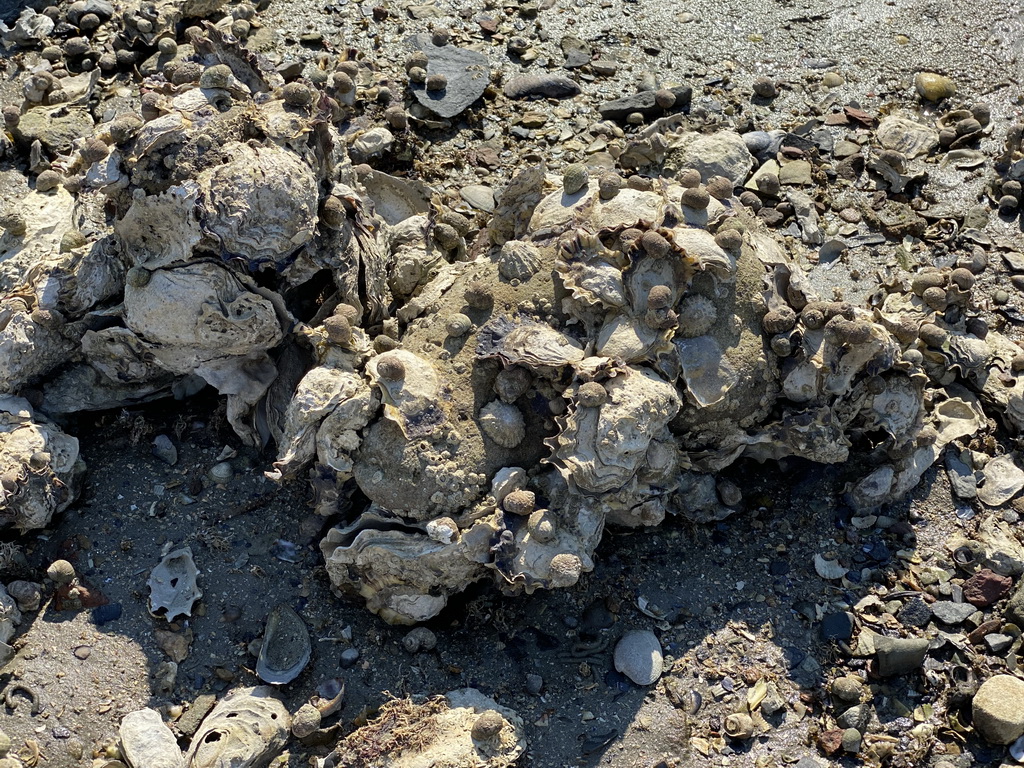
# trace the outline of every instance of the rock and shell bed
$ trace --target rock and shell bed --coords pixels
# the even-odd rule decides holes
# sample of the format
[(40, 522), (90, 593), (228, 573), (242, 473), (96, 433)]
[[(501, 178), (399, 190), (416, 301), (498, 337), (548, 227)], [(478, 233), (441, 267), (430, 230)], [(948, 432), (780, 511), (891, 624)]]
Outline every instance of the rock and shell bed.
[(1, 10), (0, 259), (0, 687), (0, 751), (12, 764), (73, 766), (354, 765), (880, 765), (961, 768), (1024, 759), (1024, 672), (1018, 672), (1024, 614), (1020, 434), (1024, 421), (1022, 185), (1024, 181), (1020, 9), (994, 1), (938, 16), (932, 6), (694, 3), (683, 9), (659, 2), (417, 4), (81, 0)]

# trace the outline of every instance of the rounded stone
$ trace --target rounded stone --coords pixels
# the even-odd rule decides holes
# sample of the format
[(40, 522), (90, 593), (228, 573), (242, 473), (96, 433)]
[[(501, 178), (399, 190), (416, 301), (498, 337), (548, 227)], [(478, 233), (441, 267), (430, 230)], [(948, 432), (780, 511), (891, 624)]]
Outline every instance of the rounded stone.
[(954, 95), (956, 91), (955, 85), (951, 79), (940, 74), (928, 72), (920, 72), (915, 76), (914, 83), (917, 92), (922, 100), (936, 102)]
[(614, 651), (614, 668), (639, 686), (653, 685), (660, 677), (663, 669), (663, 652), (660, 642), (655, 634), (648, 630), (635, 630), (626, 633), (618, 642)]
[(715, 236), (715, 241), (718, 246), (727, 251), (736, 252), (742, 247), (743, 239), (743, 235), (738, 230), (730, 228), (719, 231)]
[(694, 188), (701, 184), (702, 179), (699, 171), (691, 168), (680, 172), (677, 176), (677, 179), (681, 186), (688, 188)]
[(977, 692), (972, 702), (974, 726), (981, 736), (991, 743), (1003, 745), (1011, 743), (1024, 734), (1024, 681), (1007, 674), (998, 674), (983, 682)]
[(778, 95), (778, 90), (774, 82), (769, 78), (765, 76), (759, 76), (753, 81), (752, 89), (755, 95), (764, 99), (771, 99)]
[(313, 734), (320, 728), (322, 717), (321, 713), (311, 704), (307, 703), (302, 705), (293, 717), (291, 729), (292, 735), (300, 739), (304, 738)]
[(855, 703), (860, 701), (864, 687), (862, 683), (858, 678), (850, 676), (836, 678), (832, 683), (830, 689), (832, 696), (840, 701), (847, 703)]
[(607, 401), (608, 397), (607, 391), (603, 385), (598, 382), (587, 382), (579, 386), (577, 393), (577, 399), (580, 405), (584, 407), (599, 407)]

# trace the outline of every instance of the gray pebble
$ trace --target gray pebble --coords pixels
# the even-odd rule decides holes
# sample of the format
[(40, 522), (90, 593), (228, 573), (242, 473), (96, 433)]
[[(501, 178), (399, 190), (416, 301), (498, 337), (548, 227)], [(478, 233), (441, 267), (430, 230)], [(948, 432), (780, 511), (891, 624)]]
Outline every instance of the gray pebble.
[(931, 606), (932, 612), (937, 620), (947, 624), (954, 625), (962, 623), (978, 609), (973, 605), (969, 603), (960, 603), (949, 601), (938, 601)]
[(178, 460), (178, 455), (177, 450), (170, 438), (164, 434), (160, 434), (153, 440), (152, 452), (155, 457), (170, 466), (174, 466)]
[(580, 93), (580, 86), (569, 77), (557, 74), (544, 74), (542, 75), (524, 75), (513, 78), (505, 85), (504, 92), (507, 97), (513, 99), (523, 99), (533, 96), (542, 96), (552, 98), (566, 98), (574, 96)]
[(348, 668), (353, 666), (358, 660), (360, 656), (358, 649), (352, 648), (348, 648), (341, 653), (340, 664), (342, 668)]
[(526, 675), (525, 689), (528, 694), (535, 695), (540, 695), (543, 685), (543, 679), (540, 675), (531, 673)]

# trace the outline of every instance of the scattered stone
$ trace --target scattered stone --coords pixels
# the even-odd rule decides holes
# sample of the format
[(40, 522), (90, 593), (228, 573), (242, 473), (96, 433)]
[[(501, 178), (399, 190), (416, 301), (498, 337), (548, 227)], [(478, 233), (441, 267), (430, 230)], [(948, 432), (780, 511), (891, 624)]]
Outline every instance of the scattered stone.
[(430, 89), (416, 85), (411, 88), (414, 97), (425, 107), (442, 118), (451, 118), (461, 113), (483, 95), (490, 80), (490, 71), (487, 57), (483, 54), (448, 44), (441, 46), (435, 45), (430, 35), (420, 34), (415, 37), (412, 43), (414, 50), (421, 50), (427, 55), (428, 63), (426, 71), (428, 78), (439, 76), (446, 79), (443, 89)]
[(177, 450), (170, 438), (164, 434), (160, 434), (154, 439), (152, 449), (153, 455), (161, 461), (170, 466), (174, 466), (178, 460), (178, 455)]
[(505, 97), (518, 100), (535, 96), (553, 98), (570, 98), (580, 93), (580, 87), (576, 82), (567, 76), (556, 74), (544, 74), (540, 75), (523, 75), (513, 78), (507, 82), (504, 88)]
[(926, 602), (920, 597), (915, 597), (907, 602), (897, 613), (897, 618), (904, 626), (913, 627), (925, 627), (931, 619), (932, 615), (932, 610)]
[(928, 650), (929, 642), (923, 638), (896, 638), (884, 636), (876, 636), (874, 640), (874, 648), (877, 655), (879, 674), (884, 677), (906, 674), (922, 665)]
[(847, 641), (852, 638), (855, 625), (853, 613), (847, 612), (837, 612), (824, 617), (821, 623), (819, 630), (821, 638), (826, 641), (834, 640)]
[(659, 105), (659, 91), (643, 91), (604, 103), (599, 106), (598, 110), (603, 118), (618, 121), (624, 121), (633, 113), (639, 114), (646, 118), (655, 117), (671, 112), (685, 111), (689, 108), (692, 96), (692, 89), (687, 86), (678, 86), (667, 90), (672, 93), (675, 98), (673, 103), (667, 107)]
[(988, 569), (984, 568), (966, 580), (963, 585), (963, 596), (966, 601), (977, 607), (982, 608), (988, 607), (1009, 593), (1013, 583), (1010, 577), (997, 574)]
[(528, 673), (526, 676), (525, 689), (530, 695), (539, 696), (543, 688), (544, 680), (539, 674)]
[(985, 681), (980, 687), (974, 697), (972, 704), (974, 726), (982, 737), (991, 743), (1003, 745), (1011, 743), (1024, 734), (1024, 681), (1007, 674), (998, 674)]
[(1012, 636), (1000, 633), (992, 633), (984, 636), (983, 640), (991, 653), (995, 655), (1001, 655), (1007, 651), (1015, 640)]
[(969, 603), (961, 603), (950, 601), (938, 601), (932, 604), (931, 609), (936, 619), (946, 624), (953, 625), (957, 625), (963, 622), (977, 610), (975, 606)]
[(616, 670), (638, 685), (643, 686), (651, 685), (659, 679), (662, 673), (663, 657), (661, 645), (656, 635), (648, 630), (635, 630), (626, 633), (617, 643), (614, 653), (614, 665)]
[(203, 720), (216, 704), (216, 696), (212, 694), (199, 695), (175, 723), (176, 729), (187, 737), (191, 737), (195, 734)]
[(849, 704), (859, 702), (865, 689), (860, 679), (852, 676), (843, 676), (832, 681), (830, 688), (832, 696), (842, 702)]
[(832, 72), (826, 72), (822, 78), (822, 84), (828, 88), (836, 88), (845, 85), (845, 79), (840, 74)]
[(848, 728), (843, 731), (841, 743), (843, 751), (852, 754), (859, 752), (862, 738), (860, 731), (855, 728)]

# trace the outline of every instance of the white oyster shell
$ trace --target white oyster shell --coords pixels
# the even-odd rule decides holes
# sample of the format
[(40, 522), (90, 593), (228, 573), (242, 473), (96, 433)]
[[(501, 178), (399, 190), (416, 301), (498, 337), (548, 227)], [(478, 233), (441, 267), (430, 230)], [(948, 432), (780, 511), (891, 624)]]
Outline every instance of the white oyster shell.
[(366, 511), (355, 523), (344, 529), (332, 528), (321, 542), (320, 546), (332, 584), (336, 590), (358, 594), (366, 600), (367, 608), (391, 624), (412, 624), (432, 618), (444, 608), (450, 596), (488, 573), (480, 561), (486, 561), (486, 551), (474, 553), (470, 549), (465, 536), (446, 544), (431, 537), (418, 527), (406, 524), (399, 518)]
[(202, 237), (195, 209), (199, 191), (195, 183), (184, 186), (173, 186), (160, 195), (141, 196), (135, 199), (126, 214), (115, 225), (115, 229), (134, 265), (152, 269), (190, 260), (193, 247), (201, 241)]
[(203, 213), (202, 220), (203, 231), (214, 238), (226, 257), (241, 257), (253, 263), (280, 262), (312, 238), (317, 219), (318, 184), (309, 166), (292, 153), (280, 148), (234, 143), (224, 148), (233, 160), (202, 172), (197, 179), (201, 189)]
[(275, 696), (271, 686), (233, 689), (213, 708), (195, 734), (185, 758), (186, 764), (192, 768), (261, 768), (268, 765), (283, 749), (288, 739), (292, 718), (283, 704)]
[(152, 571), (148, 583), (150, 590), (149, 609), (152, 614), (160, 614), (168, 621), (173, 621), (179, 616), (190, 616), (194, 605), (203, 595), (197, 584), (198, 571), (189, 547), (183, 547), (168, 553)]
[(64, 510), (74, 500), (84, 465), (79, 459), (79, 444), (77, 439), (67, 435), (43, 417), (35, 414), (26, 400), (9, 395), (0, 395), (0, 528), (13, 527), (23, 531), (46, 527), (53, 515)]
[(620, 488), (631, 480), (645, 461), (652, 438), (675, 416), (680, 406), (679, 397), (674, 387), (649, 370), (632, 367), (622, 369), (620, 374), (603, 382), (609, 398), (602, 406), (591, 408), (578, 407), (567, 417), (560, 433), (552, 442), (554, 452), (551, 460), (573, 488), (585, 493), (602, 493)]
[(266, 473), (269, 478), (276, 480), (295, 476), (317, 455), (320, 463), (342, 473), (350, 473), (352, 465), (350, 456), (360, 445), (359, 430), (366, 426), (378, 408), (379, 399), (360, 374), (324, 365), (310, 370), (302, 379), (288, 404), (284, 420), (282, 437), (278, 441), (279, 453), (272, 472)]

